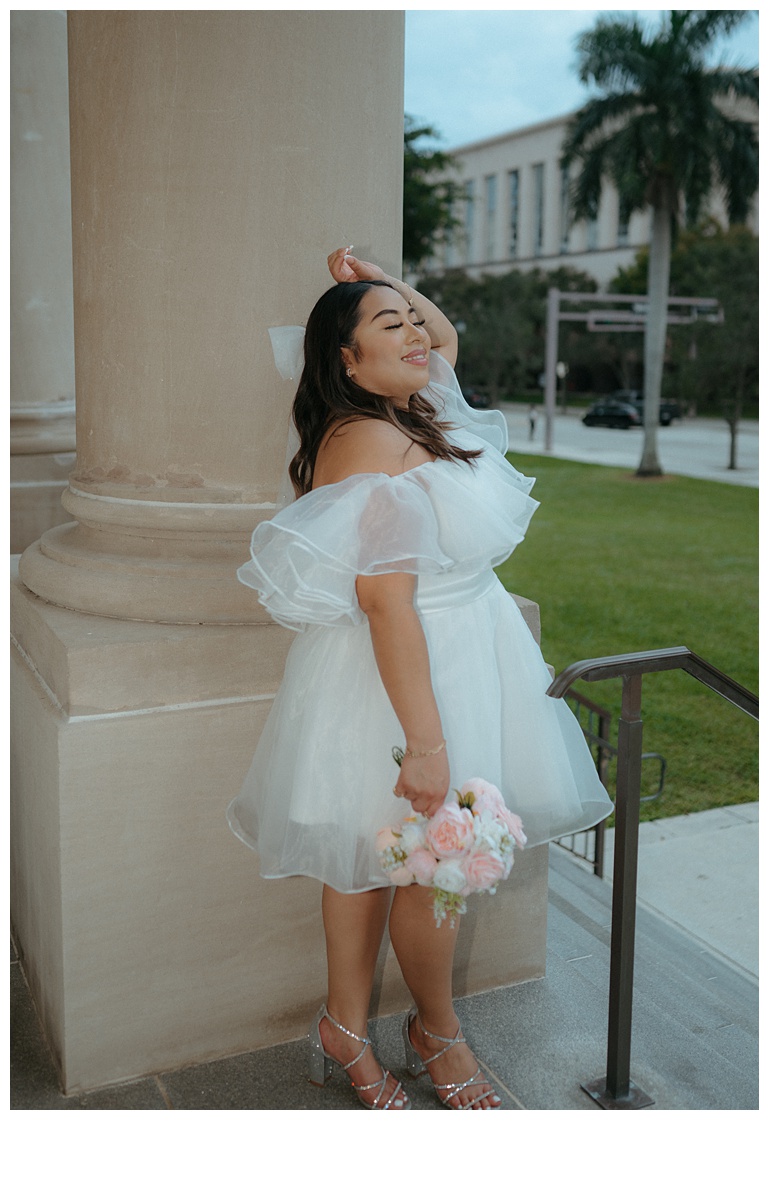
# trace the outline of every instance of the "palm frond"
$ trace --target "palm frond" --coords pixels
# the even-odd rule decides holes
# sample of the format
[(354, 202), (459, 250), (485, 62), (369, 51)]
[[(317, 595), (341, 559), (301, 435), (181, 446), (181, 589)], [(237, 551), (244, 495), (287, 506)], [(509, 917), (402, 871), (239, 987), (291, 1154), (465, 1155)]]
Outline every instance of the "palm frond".
[(594, 82), (600, 89), (617, 91), (638, 88), (645, 71), (645, 53), (644, 30), (633, 16), (623, 19), (599, 17), (593, 29), (582, 35), (577, 42), (580, 80), (584, 83)]
[(682, 18), (680, 22), (680, 30), (689, 53), (693, 55), (708, 48), (719, 35), (728, 35), (750, 15), (750, 10), (712, 10), (680, 11), (674, 15)]
[(618, 188), (625, 209), (630, 211), (648, 202), (662, 205), (674, 214), (682, 197), (689, 221), (697, 218), (714, 186), (723, 187), (731, 219), (744, 219), (757, 186), (757, 141), (750, 123), (725, 116), (722, 102), (728, 98), (745, 98), (757, 103), (759, 80), (755, 71), (727, 67), (706, 68), (703, 54), (717, 34), (729, 32), (745, 18), (745, 12), (673, 10), (655, 33), (646, 35), (634, 18), (599, 17), (593, 29), (579, 38), (580, 78), (593, 81), (606, 93), (586, 103), (570, 122), (562, 147), (562, 163), (576, 165), (580, 169), (572, 190), (575, 216), (594, 216), (598, 208), (602, 182), (610, 178)]
[(562, 159), (565, 165), (591, 144), (596, 135), (605, 133), (607, 128), (620, 127), (622, 122), (631, 118), (638, 110), (639, 102), (634, 93), (615, 94), (590, 101), (577, 112), (568, 126), (562, 148)]

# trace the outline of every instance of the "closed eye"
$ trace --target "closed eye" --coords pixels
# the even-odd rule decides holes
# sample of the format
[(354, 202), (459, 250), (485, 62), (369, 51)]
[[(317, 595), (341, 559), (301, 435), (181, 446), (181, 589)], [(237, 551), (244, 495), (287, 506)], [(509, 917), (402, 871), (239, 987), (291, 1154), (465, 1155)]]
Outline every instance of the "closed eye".
[[(389, 325), (385, 327), (388, 330), (392, 330), (402, 328), (403, 322), (396, 323), (398, 324)], [(419, 327), (426, 325), (426, 319), (424, 319), (420, 321), (414, 321), (410, 323), (413, 325)]]

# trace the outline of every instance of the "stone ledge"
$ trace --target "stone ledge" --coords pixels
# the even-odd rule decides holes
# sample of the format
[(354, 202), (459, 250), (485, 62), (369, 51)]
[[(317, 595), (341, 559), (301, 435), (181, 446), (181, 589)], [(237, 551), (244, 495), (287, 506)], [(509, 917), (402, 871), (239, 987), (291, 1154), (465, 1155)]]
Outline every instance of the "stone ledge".
[(276, 624), (244, 625), (156, 625), (87, 614), (52, 605), (32, 594), (18, 578), (18, 556), (11, 558), (11, 630), (16, 644), (54, 697), (66, 717), (123, 712), (237, 699), (246, 701), (255, 696), (271, 696), (278, 688), (293, 633)]

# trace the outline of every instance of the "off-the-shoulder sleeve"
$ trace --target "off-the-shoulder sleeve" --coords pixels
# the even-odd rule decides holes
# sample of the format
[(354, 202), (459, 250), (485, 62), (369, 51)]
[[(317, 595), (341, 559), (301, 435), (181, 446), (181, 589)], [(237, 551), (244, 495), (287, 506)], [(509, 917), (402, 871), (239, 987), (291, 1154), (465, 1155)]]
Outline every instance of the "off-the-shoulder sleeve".
[(309, 624), (358, 624), (364, 619), (356, 598), (355, 577), (396, 572), (435, 574), (450, 569), (455, 563), (441, 550), (437, 519), (428, 495), (417, 474), (407, 473), (392, 477), (382, 474), (356, 475), (304, 495), (273, 518), (257, 526), (251, 540), (251, 559), (237, 571), (240, 581), (258, 592), (260, 601), (277, 623), (301, 631)]

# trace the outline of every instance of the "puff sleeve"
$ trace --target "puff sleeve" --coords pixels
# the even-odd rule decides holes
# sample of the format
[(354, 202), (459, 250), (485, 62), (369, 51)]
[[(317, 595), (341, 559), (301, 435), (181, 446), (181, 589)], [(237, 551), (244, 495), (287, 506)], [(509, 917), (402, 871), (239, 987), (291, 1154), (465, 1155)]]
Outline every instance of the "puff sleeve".
[(454, 561), (439, 544), (439, 525), (422, 472), (417, 471), (391, 477), (385, 474), (356, 475), (310, 492), (255, 529), (251, 541), (251, 559), (236, 572), (241, 582), (257, 591), (261, 603), (276, 622), (300, 631), (313, 624), (330, 625), (358, 624), (365, 620), (357, 602), (356, 576), (397, 572), (437, 574), (452, 568)]

